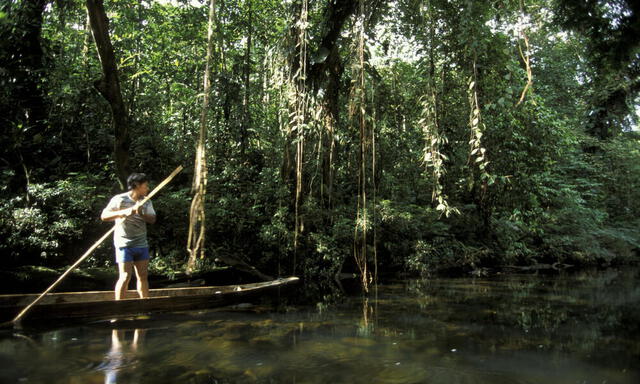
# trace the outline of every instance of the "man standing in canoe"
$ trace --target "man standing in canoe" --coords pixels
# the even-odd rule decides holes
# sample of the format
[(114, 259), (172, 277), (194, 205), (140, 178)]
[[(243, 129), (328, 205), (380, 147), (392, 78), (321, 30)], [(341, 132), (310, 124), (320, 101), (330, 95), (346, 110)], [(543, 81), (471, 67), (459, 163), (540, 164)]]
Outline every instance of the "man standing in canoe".
[(124, 297), (126, 291), (134, 269), (137, 277), (137, 290), (141, 298), (147, 298), (149, 290), (147, 275), (149, 259), (149, 250), (146, 223), (153, 224), (156, 220), (156, 214), (151, 201), (147, 201), (143, 206), (138, 205), (149, 192), (148, 179), (144, 173), (132, 173), (127, 180), (128, 192), (116, 195), (110, 201), (108, 205), (102, 212), (101, 217), (102, 221), (115, 221), (114, 244), (119, 273), (119, 278), (115, 287), (115, 299), (119, 300)]

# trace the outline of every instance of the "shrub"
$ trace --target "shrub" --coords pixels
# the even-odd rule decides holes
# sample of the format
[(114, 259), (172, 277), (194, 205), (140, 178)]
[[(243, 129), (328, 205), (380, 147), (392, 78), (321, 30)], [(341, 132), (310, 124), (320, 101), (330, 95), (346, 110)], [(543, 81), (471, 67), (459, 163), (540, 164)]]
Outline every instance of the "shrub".
[(105, 197), (96, 193), (96, 187), (99, 183), (97, 177), (90, 175), (70, 174), (68, 178), (48, 183), (29, 184), (28, 196), (15, 196), (0, 203), (0, 251), (9, 258), (10, 262), (22, 264), (44, 262), (55, 264), (64, 263), (75, 256), (74, 244), (83, 241), (87, 231), (95, 227), (100, 220), (96, 214), (104, 203)]

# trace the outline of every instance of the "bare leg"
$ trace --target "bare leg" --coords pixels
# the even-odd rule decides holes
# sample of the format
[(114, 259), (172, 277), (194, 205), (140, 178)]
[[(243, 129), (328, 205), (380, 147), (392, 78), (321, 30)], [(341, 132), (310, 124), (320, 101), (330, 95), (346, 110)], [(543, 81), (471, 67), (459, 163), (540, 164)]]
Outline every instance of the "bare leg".
[(134, 332), (134, 334), (131, 347), (134, 352), (138, 352), (138, 347), (144, 342), (145, 332), (146, 334), (146, 329), (142, 329), (136, 328)]
[(122, 341), (124, 337), (124, 331), (116, 329), (112, 329), (112, 352), (119, 353), (121, 353), (122, 349)]
[(118, 263), (119, 273), (119, 278), (116, 284), (115, 289), (115, 299), (120, 300), (124, 297), (130, 280), (132, 275), (133, 262), (125, 262), (121, 263)]
[(124, 331), (115, 329), (113, 329), (111, 339), (112, 343), (110, 352), (106, 355), (106, 367), (104, 384), (113, 384), (117, 383), (118, 373), (124, 363), (124, 360), (122, 348), (122, 343), (124, 336)]
[(140, 298), (148, 298), (149, 294), (148, 277), (148, 268), (149, 260), (134, 261), (135, 272), (137, 277), (137, 290), (139, 294)]

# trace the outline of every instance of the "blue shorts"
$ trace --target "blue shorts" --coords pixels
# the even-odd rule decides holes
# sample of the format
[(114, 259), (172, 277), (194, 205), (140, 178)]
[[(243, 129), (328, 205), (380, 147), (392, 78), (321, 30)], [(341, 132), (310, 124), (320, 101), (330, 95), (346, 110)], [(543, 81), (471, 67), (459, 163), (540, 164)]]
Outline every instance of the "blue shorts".
[(149, 253), (149, 248), (145, 247), (133, 248), (124, 247), (122, 248), (116, 248), (116, 263), (131, 262), (147, 260), (150, 258)]

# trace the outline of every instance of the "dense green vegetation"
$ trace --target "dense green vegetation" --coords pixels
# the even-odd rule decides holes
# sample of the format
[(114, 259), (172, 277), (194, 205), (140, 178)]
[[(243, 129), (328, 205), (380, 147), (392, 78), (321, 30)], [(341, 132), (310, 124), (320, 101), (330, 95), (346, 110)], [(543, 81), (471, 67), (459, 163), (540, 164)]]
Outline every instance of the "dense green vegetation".
[[(489, 1), (452, 0), (326, 1), (216, 0), (214, 17), (210, 100), (208, 104), (207, 141), (206, 255), (199, 267), (240, 260), (271, 276), (295, 273), (317, 281), (331, 281), (338, 273), (365, 270), (370, 274), (394, 272), (476, 271), (484, 267), (543, 264), (604, 265), (637, 261), (640, 238), (640, 139), (637, 132), (640, 83), (640, 10), (634, 1), (509, 0)], [(153, 201), (160, 218), (150, 231), (154, 269), (167, 272), (184, 268), (194, 159), (200, 119), (207, 44), (208, 1), (105, 0), (124, 111), (114, 118), (113, 105), (96, 89), (103, 74), (87, 14), (88, 1), (10, 0), (0, 4), (0, 255), (5, 269), (29, 265), (63, 266), (73, 261), (109, 227), (98, 219), (110, 196), (119, 191), (122, 171), (145, 171), (157, 183), (181, 163), (188, 168)], [(112, 249), (105, 245), (90, 259), (94, 266), (112, 264)], [(124, 151), (114, 157), (114, 145)]]

